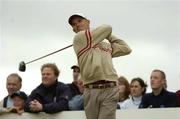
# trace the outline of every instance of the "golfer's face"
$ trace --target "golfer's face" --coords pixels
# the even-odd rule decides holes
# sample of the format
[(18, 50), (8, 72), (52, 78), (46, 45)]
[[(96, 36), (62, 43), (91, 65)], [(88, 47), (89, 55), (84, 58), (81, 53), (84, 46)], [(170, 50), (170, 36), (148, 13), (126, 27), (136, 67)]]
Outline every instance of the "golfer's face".
[(46, 67), (42, 70), (41, 75), (42, 73), (42, 84), (47, 87), (50, 86), (55, 83), (55, 82), (57, 78), (54, 73), (54, 72), (51, 68), (47, 67)]
[(82, 31), (88, 29), (89, 29), (89, 22), (90, 24), (89, 20), (78, 17), (75, 17), (72, 21), (71, 27), (72, 26), (74, 32), (76, 33), (80, 31)]

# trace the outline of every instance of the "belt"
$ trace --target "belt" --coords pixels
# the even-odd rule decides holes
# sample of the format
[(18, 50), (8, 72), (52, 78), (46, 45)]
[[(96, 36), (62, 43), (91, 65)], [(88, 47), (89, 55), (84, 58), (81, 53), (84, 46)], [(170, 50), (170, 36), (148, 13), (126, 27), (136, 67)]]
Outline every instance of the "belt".
[(104, 81), (99, 81), (92, 83), (84, 85), (85, 88), (94, 89), (100, 89), (111, 88), (117, 86), (116, 82), (110, 81), (106, 81), (102, 80)]

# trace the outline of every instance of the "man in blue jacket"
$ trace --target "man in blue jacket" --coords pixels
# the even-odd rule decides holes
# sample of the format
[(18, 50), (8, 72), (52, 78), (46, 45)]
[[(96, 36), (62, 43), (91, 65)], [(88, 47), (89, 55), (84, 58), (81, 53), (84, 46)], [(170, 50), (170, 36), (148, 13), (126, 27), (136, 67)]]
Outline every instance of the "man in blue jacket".
[(145, 94), (142, 98), (141, 104), (140, 104), (139, 108), (161, 108), (172, 107), (176, 107), (176, 97), (175, 93), (167, 91), (164, 86), (166, 82), (166, 77), (164, 72), (160, 70), (156, 69), (152, 71), (150, 79), (151, 89), (152, 87), (152, 92), (150, 93)]
[(54, 113), (66, 110), (68, 110), (68, 102), (70, 94), (69, 87), (63, 83), (62, 82), (58, 82), (59, 70), (55, 64), (47, 63), (48, 64), (44, 64), (41, 68), (42, 79), (42, 83), (35, 89), (31, 92), (30, 96), (29, 96), (25, 105), (25, 111), (28, 112), (39, 112)]

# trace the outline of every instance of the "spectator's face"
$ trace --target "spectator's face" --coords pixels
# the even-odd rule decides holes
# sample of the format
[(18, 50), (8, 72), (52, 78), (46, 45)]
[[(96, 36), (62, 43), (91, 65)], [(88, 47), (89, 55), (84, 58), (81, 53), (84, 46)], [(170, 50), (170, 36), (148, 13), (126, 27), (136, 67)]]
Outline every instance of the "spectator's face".
[(25, 101), (21, 98), (17, 96), (15, 97), (13, 97), (13, 106), (16, 108), (20, 109), (24, 109), (24, 105)]
[(119, 90), (119, 93), (125, 93), (126, 89), (126, 86), (123, 84), (119, 82), (118, 86)]
[(156, 72), (152, 72), (151, 74), (150, 81), (152, 90), (156, 90), (162, 88), (164, 84), (164, 82), (161, 76), (161, 73), (157, 71)]
[(73, 71), (73, 81), (77, 82), (76, 81), (78, 80), (80, 73), (78, 68), (74, 68)]
[(90, 24), (89, 20), (78, 17), (74, 17), (76, 18), (73, 18), (71, 26), (72, 26), (74, 32), (76, 33), (80, 31), (82, 31), (88, 29), (89, 29), (89, 22)]
[(54, 72), (51, 68), (47, 67), (46, 67), (42, 70), (41, 75), (42, 73), (42, 84), (47, 87), (50, 86), (55, 83), (55, 82), (57, 78), (54, 73)]
[(21, 88), (21, 83), (19, 79), (17, 79), (19, 78), (15, 76), (12, 76), (8, 77), (6, 84), (6, 86), (8, 93), (10, 96), (14, 93), (20, 90)]
[(137, 97), (141, 96), (143, 91), (144, 91), (144, 88), (142, 88), (138, 81), (133, 81), (130, 86), (130, 90), (131, 94), (133, 97)]

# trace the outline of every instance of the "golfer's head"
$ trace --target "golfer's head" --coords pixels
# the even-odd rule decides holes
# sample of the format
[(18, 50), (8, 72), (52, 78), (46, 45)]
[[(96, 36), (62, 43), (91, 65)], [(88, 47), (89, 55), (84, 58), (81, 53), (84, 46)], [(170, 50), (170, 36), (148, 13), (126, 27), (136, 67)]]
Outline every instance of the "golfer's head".
[(70, 16), (68, 21), (69, 23), (72, 27), (74, 32), (76, 33), (80, 31), (82, 31), (88, 29), (89, 29), (90, 21), (82, 14), (74, 14)]

